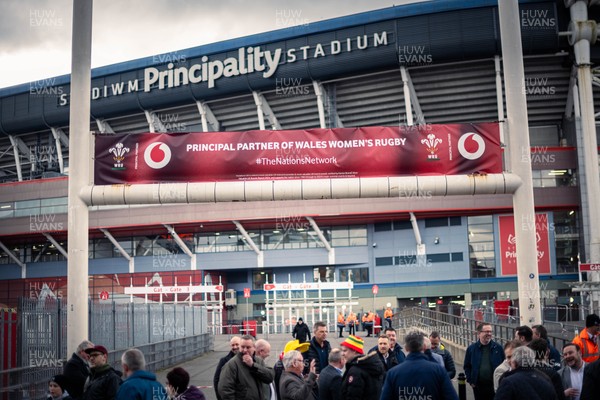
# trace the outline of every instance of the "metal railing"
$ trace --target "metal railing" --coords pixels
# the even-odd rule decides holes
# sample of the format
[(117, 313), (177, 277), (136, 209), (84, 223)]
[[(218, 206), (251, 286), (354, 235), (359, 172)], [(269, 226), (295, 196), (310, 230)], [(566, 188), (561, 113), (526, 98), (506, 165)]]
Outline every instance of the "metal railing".
[[(208, 334), (207, 312), (206, 308), (184, 304), (141, 304), (127, 303), (117, 304), (113, 302), (108, 304), (89, 303), (89, 335), (92, 342), (115, 350), (109, 353), (109, 362), (120, 370), (120, 358), (123, 351), (135, 346), (144, 352), (149, 370), (156, 370), (169, 367), (208, 351), (212, 345), (212, 337)], [(52, 299), (45, 301), (34, 299), (21, 299), (19, 303), (17, 327), (18, 367), (0, 371), (0, 400), (45, 398), (49, 379), (54, 375), (61, 372), (68, 357), (66, 346), (66, 306), (61, 299)]]
[[(504, 323), (499, 323), (497, 318), (493, 318), (490, 313), (484, 313), (473, 318), (469, 312), (464, 312), (460, 315), (449, 314), (426, 308), (413, 307), (404, 309), (399, 313), (397, 326), (404, 329), (417, 328), (427, 332), (438, 331), (443, 338), (461, 347), (465, 348), (477, 340), (477, 326), (484, 321), (492, 326), (494, 340), (503, 345), (514, 338), (514, 330), (519, 324), (518, 317), (503, 319)], [(543, 325), (547, 328), (549, 341), (556, 349), (561, 349), (564, 344), (570, 342), (576, 334), (578, 326), (548, 321), (544, 321)]]

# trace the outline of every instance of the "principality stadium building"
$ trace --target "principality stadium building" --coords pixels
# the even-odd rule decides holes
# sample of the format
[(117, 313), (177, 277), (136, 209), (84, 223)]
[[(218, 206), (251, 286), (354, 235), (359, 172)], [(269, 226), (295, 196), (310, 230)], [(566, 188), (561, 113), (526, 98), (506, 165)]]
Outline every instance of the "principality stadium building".
[[(513, 193), (519, 181), (508, 171), (504, 69), (497, 0), (437, 1), (387, 8), (273, 31), (97, 68), (92, 70), (90, 130), (94, 138), (94, 175), (87, 190), (81, 194), (89, 206), (89, 283), (92, 302), (194, 302), (214, 309), (213, 325), (248, 317), (273, 324), (288, 324), (301, 315), (310, 323), (320, 318), (334, 323), (338, 311), (353, 308), (355, 312), (418, 305), (447, 309), (484, 305), (493, 300), (509, 300), (518, 307)], [(584, 106), (594, 108), (595, 98), (583, 103), (577, 51), (580, 40), (572, 24), (575, 6), (592, 21), (599, 10), (594, 3), (521, 0), (519, 14), (522, 42), (525, 78), (521, 88), (526, 95), (530, 149), (518, 156), (531, 164), (535, 217), (522, 222), (522, 230), (535, 227), (541, 302), (547, 309), (562, 310), (590, 302), (586, 296), (573, 292), (568, 284), (578, 280), (579, 262), (589, 262), (594, 243), (593, 204), (587, 195), (598, 182), (598, 146), (586, 147)], [(67, 289), (67, 193), (71, 154), (86, 150), (69, 146), (70, 76), (60, 76), (0, 90), (0, 307), (17, 307), (17, 297), (65, 297)], [(587, 67), (600, 57), (592, 38)]]

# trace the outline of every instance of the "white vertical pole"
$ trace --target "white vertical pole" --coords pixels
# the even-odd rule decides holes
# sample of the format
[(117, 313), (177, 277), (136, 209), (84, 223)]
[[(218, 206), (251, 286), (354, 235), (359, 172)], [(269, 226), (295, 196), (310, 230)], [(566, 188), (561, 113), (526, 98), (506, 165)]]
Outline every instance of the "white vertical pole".
[(80, 189), (90, 184), (90, 161), (91, 157), (90, 120), (91, 62), (92, 17), (93, 9), (93, 0), (73, 0), (72, 54), (69, 141), (69, 148), (78, 151), (71, 151), (70, 158), (68, 193), (68, 272), (67, 346), (68, 352), (74, 352), (81, 341), (89, 338), (88, 329), (88, 301), (89, 297), (88, 276), (88, 235), (89, 217), (87, 205), (79, 198)]
[(525, 81), (524, 69), (521, 45), (521, 33), (518, 0), (498, 0), (505, 82), (506, 88), (507, 124), (510, 149), (508, 169), (522, 178), (522, 184), (514, 193), (513, 200), (517, 261), (517, 272), (519, 299), (520, 322), (524, 325), (541, 324), (540, 293), (537, 256), (536, 226), (536, 218), (534, 206), (531, 161), (529, 157), (521, 157), (521, 154), (530, 154), (530, 147), (526, 98), (524, 89)]

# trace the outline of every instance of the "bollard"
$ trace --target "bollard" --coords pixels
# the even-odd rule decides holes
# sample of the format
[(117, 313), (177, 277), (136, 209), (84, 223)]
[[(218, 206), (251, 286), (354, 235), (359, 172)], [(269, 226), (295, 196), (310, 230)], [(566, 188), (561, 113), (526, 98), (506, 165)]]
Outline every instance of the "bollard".
[(459, 400), (466, 400), (466, 376), (462, 371), (458, 376), (458, 394)]

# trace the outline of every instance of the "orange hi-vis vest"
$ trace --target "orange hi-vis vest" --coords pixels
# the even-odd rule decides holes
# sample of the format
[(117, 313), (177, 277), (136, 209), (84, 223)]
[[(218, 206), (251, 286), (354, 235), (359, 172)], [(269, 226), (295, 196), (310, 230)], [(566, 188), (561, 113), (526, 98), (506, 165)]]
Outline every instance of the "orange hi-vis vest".
[(384, 317), (385, 319), (390, 318), (394, 317), (393, 316), (393, 313), (391, 309), (386, 309), (384, 313)]
[(342, 314), (338, 314), (338, 318), (337, 320), (338, 324), (345, 325), (345, 320), (343, 315)]
[(351, 312), (347, 318), (347, 323), (350, 324), (357, 324), (358, 322), (355, 314)]
[(590, 339), (588, 334), (587, 327), (580, 332), (580, 334), (571, 341), (576, 344), (580, 347), (582, 355), (582, 359), (587, 363), (591, 363), (599, 359), (599, 350), (597, 342), (600, 339), (596, 335), (596, 343)]

